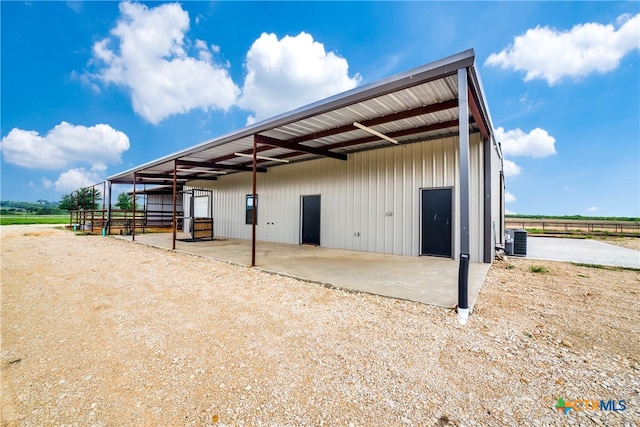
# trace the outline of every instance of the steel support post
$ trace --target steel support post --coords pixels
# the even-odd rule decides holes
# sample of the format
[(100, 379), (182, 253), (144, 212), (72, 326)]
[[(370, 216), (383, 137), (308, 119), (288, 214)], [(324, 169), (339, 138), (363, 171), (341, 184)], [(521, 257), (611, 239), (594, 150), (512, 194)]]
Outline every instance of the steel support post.
[(174, 159), (173, 178), (173, 228), (172, 245), (172, 249), (175, 250), (176, 246), (177, 222), (177, 215), (176, 211), (177, 199), (177, 163)]
[(459, 186), (460, 208), (459, 219), (460, 217), (460, 264), (458, 282), (458, 317), (461, 324), (466, 323), (469, 314), (468, 297), (468, 275), (470, 246), (469, 241), (470, 192), (469, 173), (469, 114), (468, 91), (467, 68), (458, 69), (458, 102), (459, 124), (459, 167), (460, 173)]
[(135, 234), (136, 206), (136, 185), (137, 177), (135, 172), (134, 171), (133, 190), (133, 208), (132, 229), (132, 241), (135, 241)]
[(252, 243), (251, 266), (255, 268), (256, 262), (256, 236), (257, 214), (257, 170), (257, 138), (254, 134), (253, 143), (253, 157), (252, 184), (253, 184), (252, 191)]

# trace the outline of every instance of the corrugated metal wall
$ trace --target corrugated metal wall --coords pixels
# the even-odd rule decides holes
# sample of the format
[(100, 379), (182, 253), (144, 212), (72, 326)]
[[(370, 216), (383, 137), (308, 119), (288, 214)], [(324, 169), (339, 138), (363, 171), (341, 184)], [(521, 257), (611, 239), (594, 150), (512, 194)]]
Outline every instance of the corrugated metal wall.
[[(147, 194), (147, 209), (159, 212), (170, 213), (170, 215), (173, 211), (173, 198), (172, 194), (152, 194)], [(176, 211), (182, 211), (182, 199), (178, 198), (176, 202)]]
[[(146, 207), (147, 213), (147, 225), (151, 227), (166, 227), (172, 225), (173, 215), (173, 194), (152, 194), (147, 195)], [(182, 199), (178, 197), (176, 205), (176, 211), (182, 214)]]
[(501, 178), (502, 162), (496, 148), (492, 147), (492, 174), (491, 189), (492, 211), (492, 235), (494, 240), (492, 248), (495, 248), (496, 243), (504, 243), (504, 190), (503, 183)]
[[(454, 192), (453, 221), (454, 225), (453, 251), (457, 259), (459, 247), (458, 138), (449, 138), (350, 154), (347, 161), (323, 159), (270, 168), (268, 173), (258, 174), (258, 240), (295, 244), (300, 243), (300, 223), (301, 195), (321, 195), (321, 246), (374, 252), (418, 256), (420, 249), (420, 188), (452, 187)], [(241, 173), (221, 177), (215, 182), (195, 181), (189, 185), (213, 189), (214, 235), (246, 239), (251, 239), (251, 226), (245, 224), (245, 197), (252, 192), (251, 173)], [(483, 157), (482, 142), (478, 133), (470, 136), (470, 173), (471, 181), (470, 244), (472, 261), (482, 262), (483, 228)], [(190, 204), (185, 200), (185, 207)]]

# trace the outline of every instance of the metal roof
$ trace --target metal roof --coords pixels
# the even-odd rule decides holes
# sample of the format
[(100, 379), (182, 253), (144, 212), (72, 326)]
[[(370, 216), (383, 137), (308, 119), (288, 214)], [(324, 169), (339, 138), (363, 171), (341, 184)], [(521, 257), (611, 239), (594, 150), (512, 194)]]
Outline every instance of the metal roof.
[[(472, 49), (457, 54), (317, 102), (255, 124), (112, 176), (106, 179), (114, 183), (134, 183), (134, 177), (137, 183), (162, 184), (172, 182), (175, 164), (178, 169), (177, 178), (181, 183), (193, 180), (215, 180), (220, 175), (252, 170), (252, 159), (241, 156), (253, 154), (254, 137), (257, 145), (259, 172), (265, 172), (271, 167), (283, 164), (283, 161), (298, 162), (324, 157), (346, 160), (349, 153), (391, 146), (389, 138), (403, 144), (457, 135), (459, 122), (457, 70), (468, 68), (469, 132), (482, 132), (485, 138), (492, 136), (493, 129), (479, 79), (474, 66), (475, 55)], [(376, 132), (388, 138), (377, 137)]]

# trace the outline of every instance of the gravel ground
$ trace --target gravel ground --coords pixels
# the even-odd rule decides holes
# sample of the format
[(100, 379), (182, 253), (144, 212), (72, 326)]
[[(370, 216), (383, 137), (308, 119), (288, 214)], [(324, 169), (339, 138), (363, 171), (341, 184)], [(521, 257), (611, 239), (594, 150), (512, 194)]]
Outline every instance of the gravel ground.
[(597, 240), (603, 241), (603, 242), (640, 251), (640, 238), (634, 237), (618, 237), (612, 236), (610, 237), (598, 237)]
[[(353, 426), (626, 425), (637, 426), (640, 420), (640, 271), (580, 267), (564, 263), (510, 259), (493, 265), (468, 325), (460, 326), (453, 310), (376, 296), (346, 292), (205, 259), (98, 236), (76, 236), (73, 232), (24, 226), (1, 226), (2, 284), (1, 292), (2, 406), (3, 425), (114, 425)], [(553, 409), (557, 399), (626, 400), (626, 411), (571, 411), (566, 415)], [(545, 267), (547, 273), (531, 273), (531, 265)]]

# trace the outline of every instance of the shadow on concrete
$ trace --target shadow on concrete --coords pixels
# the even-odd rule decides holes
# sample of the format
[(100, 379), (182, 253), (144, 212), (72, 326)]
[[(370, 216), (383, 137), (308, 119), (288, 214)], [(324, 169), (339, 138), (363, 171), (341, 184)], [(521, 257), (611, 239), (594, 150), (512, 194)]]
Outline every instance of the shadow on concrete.
[[(268, 272), (348, 290), (368, 293), (453, 308), (457, 303), (458, 262), (447, 258), (429, 257), (415, 257), (326, 248), (322, 247), (264, 242), (256, 242), (256, 268)], [(197, 255), (242, 266), (249, 266), (251, 262), (251, 241), (229, 238), (217, 238), (212, 241), (208, 240), (191, 242), (176, 241), (176, 251)], [(476, 301), (490, 265), (482, 263), (469, 263), (469, 304), (471, 309)], [(171, 233), (137, 234), (135, 242), (160, 248), (172, 249), (172, 237)], [(188, 234), (178, 233), (180, 239), (189, 238)], [(130, 236), (116, 236), (122, 239), (131, 240)]]

